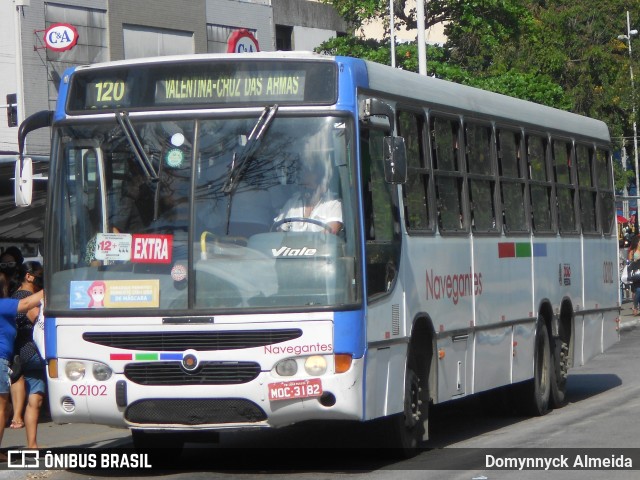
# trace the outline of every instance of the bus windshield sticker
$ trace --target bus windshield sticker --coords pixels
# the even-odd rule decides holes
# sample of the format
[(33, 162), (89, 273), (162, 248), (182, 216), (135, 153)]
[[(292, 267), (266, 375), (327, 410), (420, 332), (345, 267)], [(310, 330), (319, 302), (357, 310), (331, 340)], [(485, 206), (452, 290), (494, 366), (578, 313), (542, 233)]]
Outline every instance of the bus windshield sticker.
[(133, 244), (131, 258), (131, 263), (145, 263), (168, 264), (172, 263), (172, 253), (173, 235), (151, 234), (132, 234), (132, 240)]
[(70, 281), (70, 309), (91, 308), (159, 308), (159, 280), (154, 278), (149, 280), (116, 280)]
[(95, 257), (97, 260), (106, 261), (129, 261), (131, 257), (132, 236), (130, 234), (114, 233), (98, 233), (96, 236)]

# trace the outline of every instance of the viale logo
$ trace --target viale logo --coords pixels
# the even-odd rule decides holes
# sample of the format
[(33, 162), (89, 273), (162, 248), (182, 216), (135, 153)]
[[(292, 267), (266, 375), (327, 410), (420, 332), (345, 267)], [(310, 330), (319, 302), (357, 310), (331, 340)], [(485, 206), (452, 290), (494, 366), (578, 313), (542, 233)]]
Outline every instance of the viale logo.
[(271, 249), (273, 257), (294, 257), (311, 256), (316, 255), (317, 249), (304, 247), (300, 248), (292, 248), (284, 246), (277, 249)]

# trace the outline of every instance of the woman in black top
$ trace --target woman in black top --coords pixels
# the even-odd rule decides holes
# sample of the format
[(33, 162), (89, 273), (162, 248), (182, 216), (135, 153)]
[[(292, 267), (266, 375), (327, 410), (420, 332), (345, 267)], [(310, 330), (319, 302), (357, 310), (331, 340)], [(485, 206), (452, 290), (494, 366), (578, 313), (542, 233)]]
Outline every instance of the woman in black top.
[[(27, 448), (37, 448), (36, 436), (38, 420), (46, 389), (45, 366), (44, 361), (40, 356), (38, 350), (33, 341), (33, 327), (39, 313), (39, 308), (35, 308), (24, 314), (19, 314), (16, 318), (17, 334), (14, 346), (14, 354), (19, 355), (21, 360), (23, 376), (18, 379), (11, 387), (11, 393), (14, 410), (13, 420), (10, 428), (19, 428), (26, 427), (27, 443)], [(20, 287), (11, 297), (15, 299), (23, 299), (43, 289), (43, 268), (40, 262), (24, 262), (19, 271)], [(23, 422), (22, 417), (25, 401), (27, 397), (27, 404)]]

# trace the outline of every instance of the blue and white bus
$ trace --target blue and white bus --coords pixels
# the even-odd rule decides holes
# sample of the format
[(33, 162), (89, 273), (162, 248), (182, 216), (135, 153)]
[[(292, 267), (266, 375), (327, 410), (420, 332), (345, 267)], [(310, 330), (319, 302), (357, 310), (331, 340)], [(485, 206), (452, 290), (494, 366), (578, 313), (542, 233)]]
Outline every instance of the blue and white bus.
[[(428, 406), (509, 385), (527, 410), (538, 416), (565, 403), (567, 370), (606, 350), (619, 339), (618, 273), (610, 138), (606, 125), (596, 120), (528, 102), (352, 58), (273, 52), (256, 54), (200, 55), (119, 61), (71, 68), (62, 78), (56, 111), (34, 114), (21, 125), (19, 144), (35, 128), (53, 128), (44, 257), (46, 276), (45, 338), (51, 415), (56, 423), (86, 422), (130, 428), (137, 447), (192, 432), (280, 427), (308, 420), (376, 421), (388, 427), (385, 442), (409, 450), (428, 437)], [(283, 210), (287, 200), (309, 198), (301, 194), (304, 164), (312, 158), (319, 166), (323, 194), (338, 206), (338, 232), (300, 208), (294, 215)], [(27, 174), (17, 187), (28, 185)]]

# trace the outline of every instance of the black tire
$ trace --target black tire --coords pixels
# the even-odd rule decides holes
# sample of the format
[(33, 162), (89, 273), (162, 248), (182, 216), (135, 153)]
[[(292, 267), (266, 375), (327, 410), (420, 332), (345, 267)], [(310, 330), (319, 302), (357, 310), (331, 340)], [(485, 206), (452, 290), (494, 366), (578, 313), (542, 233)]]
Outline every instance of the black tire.
[(522, 387), (521, 396), (522, 405), (526, 414), (533, 416), (543, 416), (549, 412), (550, 404), (552, 371), (550, 341), (546, 326), (543, 321), (539, 321), (536, 329), (534, 357), (534, 378), (524, 383)]
[(569, 343), (563, 340), (563, 335), (551, 338), (552, 365), (551, 374), (551, 396), (550, 400), (552, 408), (560, 408), (566, 405), (567, 401), (566, 396), (566, 391), (569, 362)]
[(393, 457), (409, 458), (415, 455), (425, 432), (425, 423), (428, 418), (429, 408), (428, 381), (420, 379), (411, 367), (407, 367), (405, 378), (404, 412), (389, 417), (383, 421), (386, 425), (385, 442)]

